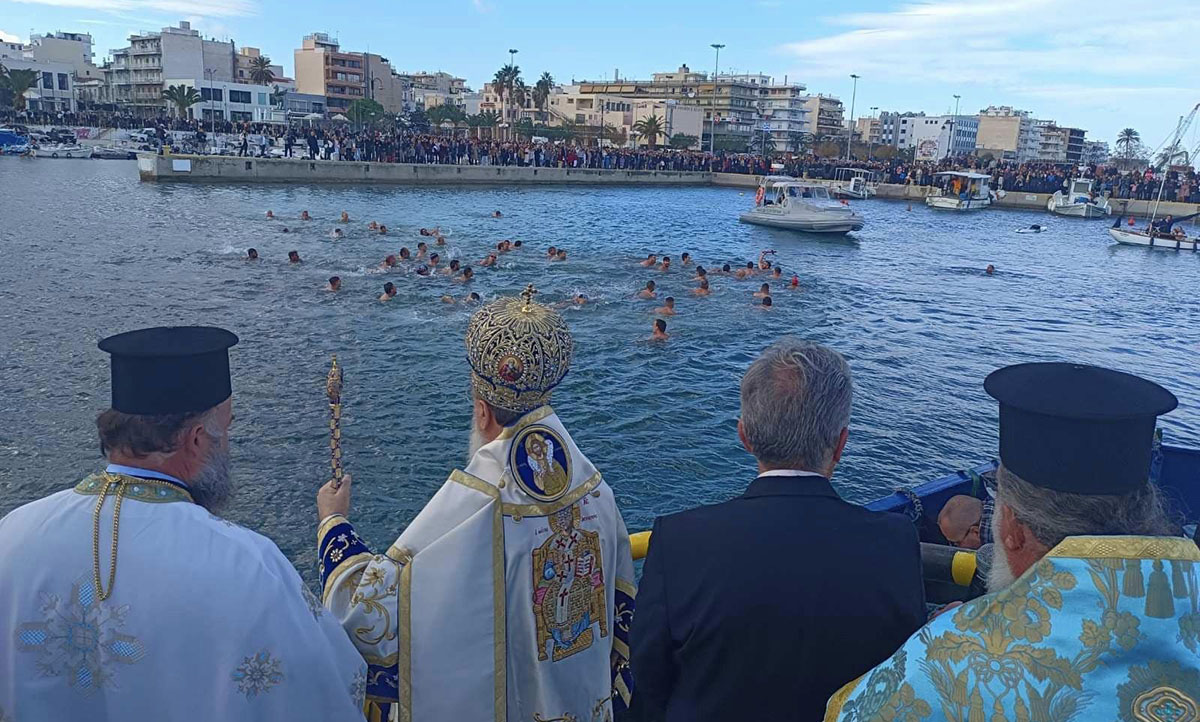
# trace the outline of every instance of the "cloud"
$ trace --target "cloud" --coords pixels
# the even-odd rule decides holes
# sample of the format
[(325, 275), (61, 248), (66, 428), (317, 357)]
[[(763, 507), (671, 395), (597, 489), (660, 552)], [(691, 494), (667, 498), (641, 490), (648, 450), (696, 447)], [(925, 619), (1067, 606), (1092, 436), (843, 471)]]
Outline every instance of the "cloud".
[(0, 30), (0, 41), (6, 42), (17, 43), (21, 42), (21, 39), (17, 36), (15, 34), (9, 33), (3, 30)]
[(486, 0), (472, 0), (472, 5), (475, 10), (481, 13), (488, 13), (493, 9), (491, 3)]
[[(1193, 101), (1194, 91), (1165, 85), (1161, 81), (1200, 63), (1200, 44), (1176, 40), (1200, 34), (1200, 19), (1193, 0), (1157, 0), (1137, 6), (1134, 12), (1126, 0), (1094, 0), (1081, 12), (1059, 12), (1041, 0), (1000, 0), (966, 3), (956, 0), (925, 0), (905, 3), (892, 11), (847, 13), (825, 18), (826, 32), (814, 38), (780, 45), (774, 51), (795, 63), (788, 71), (794, 77), (810, 79), (838, 78), (847, 87), (849, 73), (861, 74), (860, 95), (867, 83), (876, 92), (896, 92), (900, 88), (913, 88), (917, 96), (963, 94), (966, 113), (989, 104), (1018, 105), (1046, 117), (1055, 112), (1077, 112), (1081, 117), (1059, 117), (1064, 124), (1090, 123), (1087, 112), (1150, 114), (1133, 104), (1155, 104), (1170, 122)], [(1170, 129), (1159, 121), (1164, 133)]]
[(207, 17), (247, 16), (257, 14), (259, 4), (254, 0), (206, 0), (202, 3), (197, 3), (186, 0), (10, 0), (17, 3), (88, 9), (114, 13), (126, 11), (147, 11), (177, 14), (198, 14)]

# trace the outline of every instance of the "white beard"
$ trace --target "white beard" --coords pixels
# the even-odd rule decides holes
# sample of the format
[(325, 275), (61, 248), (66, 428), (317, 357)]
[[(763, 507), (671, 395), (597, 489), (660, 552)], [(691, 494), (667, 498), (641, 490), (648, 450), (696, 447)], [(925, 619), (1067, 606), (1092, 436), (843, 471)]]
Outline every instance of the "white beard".
[(229, 449), (214, 444), (214, 449), (199, 472), (186, 483), (195, 503), (215, 514), (226, 506), (233, 497), (235, 489), (231, 476)]
[(1009, 587), (1014, 582), (1016, 578), (1012, 571), (1002, 539), (1000, 532), (1000, 521), (1002, 513), (1002, 504), (997, 503), (991, 520), (993, 544), (993, 556), (991, 566), (988, 573), (987, 588), (989, 593), (993, 593)]
[(487, 443), (482, 433), (478, 428), (474, 421), (473, 415), (471, 425), (469, 436), (469, 442), (467, 458), (468, 465), (479, 450), (479, 449)]

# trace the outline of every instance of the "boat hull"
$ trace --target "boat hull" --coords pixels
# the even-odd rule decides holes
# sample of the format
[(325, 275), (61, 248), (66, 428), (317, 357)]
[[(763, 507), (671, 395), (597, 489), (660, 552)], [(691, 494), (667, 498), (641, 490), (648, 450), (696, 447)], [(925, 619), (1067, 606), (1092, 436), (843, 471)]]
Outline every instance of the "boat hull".
[(1165, 250), (1171, 250), (1193, 252), (1200, 250), (1200, 240), (1196, 239), (1179, 240), (1162, 237), (1151, 237), (1144, 232), (1130, 231), (1114, 228), (1108, 228), (1108, 234), (1119, 244), (1147, 247)]
[(1095, 218), (1101, 218), (1108, 215), (1108, 209), (1097, 206), (1093, 204), (1069, 204), (1050, 208), (1051, 212), (1057, 215), (1069, 217), (1086, 218), (1090, 219)]
[(784, 216), (769, 216), (751, 211), (740, 215), (739, 220), (746, 223), (776, 228), (813, 233), (844, 234), (862, 229), (864, 225), (863, 219), (856, 215), (832, 219), (802, 219)]
[(39, 148), (35, 150), (35, 156), (41, 158), (65, 158), (72, 159), (91, 158), (94, 150), (90, 147), (76, 146), (70, 146), (68, 147), (53, 147)]
[(991, 199), (977, 199), (965, 200), (953, 197), (945, 196), (928, 196), (925, 200), (927, 206), (934, 209), (956, 211), (972, 211), (984, 209), (991, 205)]

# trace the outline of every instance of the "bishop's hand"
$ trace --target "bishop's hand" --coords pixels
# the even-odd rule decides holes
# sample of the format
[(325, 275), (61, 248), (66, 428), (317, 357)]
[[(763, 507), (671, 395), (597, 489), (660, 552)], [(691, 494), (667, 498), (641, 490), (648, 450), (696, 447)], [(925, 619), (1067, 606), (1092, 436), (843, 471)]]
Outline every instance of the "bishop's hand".
[(318, 520), (323, 520), (334, 514), (348, 515), (351, 497), (351, 477), (349, 473), (342, 474), (340, 486), (336, 480), (331, 480), (321, 487), (317, 494)]

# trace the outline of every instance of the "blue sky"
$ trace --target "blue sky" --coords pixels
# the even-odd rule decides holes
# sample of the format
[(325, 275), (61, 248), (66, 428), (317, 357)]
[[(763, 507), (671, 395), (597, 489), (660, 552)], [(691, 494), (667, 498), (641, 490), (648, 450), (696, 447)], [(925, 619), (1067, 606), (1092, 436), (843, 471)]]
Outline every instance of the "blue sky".
[[(1088, 138), (1112, 141), (1121, 127), (1134, 126), (1152, 148), (1160, 143), (1200, 98), (1200, 84), (1191, 79), (1200, 59), (1200, 19), (1194, 0), (1154, 0), (1142, 3), (1097, 0), (1073, 7), (1044, 0), (857, 0), (849, 4), (804, 0), (680, 1), (579, 3), (536, 0), (443, 0), (437, 3), (375, 0), (195, 0), (0, 0), (0, 37), (26, 39), (30, 33), (63, 30), (90, 32), (95, 36), (98, 60), (134, 31), (159, 28), (185, 18), (205, 34), (258, 47), (291, 72), (293, 50), (307, 32), (324, 31), (337, 35), (346, 49), (380, 52), (402, 70), (445, 70), (463, 76), (477, 89), (508, 58), (507, 49), (518, 48), (517, 61), (529, 83), (546, 70), (561, 82), (605, 76), (643, 77), (684, 64), (709, 71), (713, 64), (712, 42), (724, 43), (720, 71), (761, 72), (806, 83), (811, 91), (836, 94), (850, 104), (850, 73), (860, 74), (855, 115), (869, 113), (871, 109), (952, 112), (954, 93), (962, 96), (962, 112), (975, 112), (988, 104), (1011, 105), (1089, 131)], [(1188, 132), (1187, 145), (1195, 148), (1196, 133)]]

